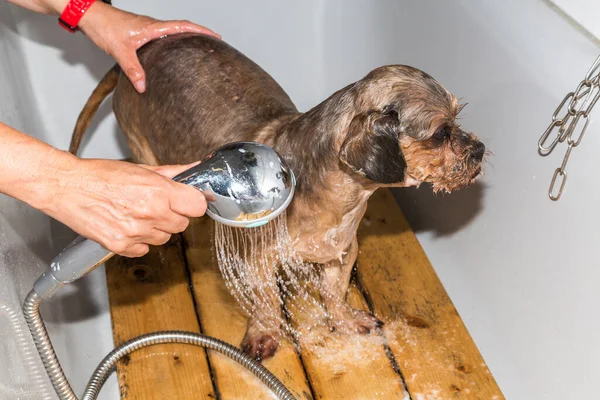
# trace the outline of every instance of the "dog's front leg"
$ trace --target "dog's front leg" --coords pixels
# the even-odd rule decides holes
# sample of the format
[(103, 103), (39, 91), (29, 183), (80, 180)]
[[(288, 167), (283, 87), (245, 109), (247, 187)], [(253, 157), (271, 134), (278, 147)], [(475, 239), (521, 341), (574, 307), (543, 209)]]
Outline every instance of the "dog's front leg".
[(344, 254), (341, 255), (340, 260), (334, 260), (324, 264), (324, 274), (321, 284), (320, 292), (324, 303), (330, 316), (330, 328), (346, 332), (356, 332), (362, 334), (366, 334), (377, 328), (381, 327), (383, 323), (378, 319), (368, 312), (354, 309), (347, 304), (345, 300), (349, 286), (352, 270), (358, 254), (358, 244), (355, 236), (353, 241)]
[(259, 361), (273, 356), (277, 350), (281, 339), (281, 323), (282, 319), (281, 298), (275, 275), (277, 264), (273, 257), (268, 257), (269, 262), (256, 262), (261, 265), (256, 272), (261, 283), (261, 288), (255, 291), (254, 304), (251, 317), (249, 318), (246, 332), (241, 345), (243, 351)]

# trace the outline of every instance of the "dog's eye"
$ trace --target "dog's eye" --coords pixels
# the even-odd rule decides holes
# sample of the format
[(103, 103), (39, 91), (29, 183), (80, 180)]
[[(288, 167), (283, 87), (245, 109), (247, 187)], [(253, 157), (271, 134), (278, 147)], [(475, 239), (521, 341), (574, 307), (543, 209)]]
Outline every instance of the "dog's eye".
[(437, 142), (442, 142), (449, 137), (450, 137), (451, 131), (450, 127), (446, 126), (440, 126), (433, 135), (432, 138)]

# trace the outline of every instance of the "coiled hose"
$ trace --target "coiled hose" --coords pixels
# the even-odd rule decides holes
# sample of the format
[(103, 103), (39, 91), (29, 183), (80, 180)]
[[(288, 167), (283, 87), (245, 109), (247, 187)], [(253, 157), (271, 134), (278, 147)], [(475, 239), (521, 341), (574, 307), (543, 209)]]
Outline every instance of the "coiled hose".
[[(286, 400), (295, 400), (294, 396), (289, 391), (277, 378), (258, 362), (235, 347), (218, 339), (196, 333), (177, 331), (163, 331), (140, 336), (123, 343), (108, 354), (97, 367), (84, 392), (82, 400), (92, 400), (96, 399), (109, 374), (121, 358), (141, 348), (156, 344), (169, 343), (180, 343), (196, 345), (214, 350), (232, 359), (242, 365), (256, 376), (276, 394), (279, 399)], [(38, 351), (51, 382), (60, 400), (79, 400), (69, 384), (57, 358), (41, 316), (39, 308), (42, 300), (33, 289), (27, 296), (24, 302), (23, 312)]]

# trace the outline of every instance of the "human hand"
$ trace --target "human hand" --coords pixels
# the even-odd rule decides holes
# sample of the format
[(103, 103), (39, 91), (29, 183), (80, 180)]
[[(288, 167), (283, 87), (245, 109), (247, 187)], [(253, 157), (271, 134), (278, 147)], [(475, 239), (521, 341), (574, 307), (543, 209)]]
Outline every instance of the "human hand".
[(141, 93), (145, 91), (145, 73), (138, 59), (136, 51), (145, 44), (150, 41), (166, 35), (188, 32), (204, 34), (220, 38), (218, 34), (207, 28), (192, 23), (188, 21), (160, 21), (152, 18), (131, 13), (118, 9), (98, 1), (96, 1), (84, 15), (80, 23), (81, 29), (95, 44), (113, 57), (118, 63), (137, 91)]
[[(115, 8), (98, 0), (93, 3), (80, 20), (79, 27), (95, 44), (114, 58), (135, 87), (137, 91), (141, 93), (145, 91), (145, 73), (138, 59), (136, 51), (149, 41), (168, 35), (187, 32), (204, 34), (220, 38), (222, 37), (208, 28), (186, 21), (160, 21), (147, 16), (138, 15)], [(10, 2), (36, 12), (48, 14), (60, 15), (70, 0), (7, 0)]]
[(65, 224), (78, 233), (101, 244), (105, 248), (117, 254), (129, 257), (138, 257), (147, 253), (150, 245), (160, 245), (166, 243), (172, 234), (184, 231), (189, 223), (189, 217), (198, 217), (204, 215), (206, 208), (206, 201), (203, 194), (197, 189), (174, 181), (170, 178), (188, 169), (193, 165), (152, 167), (111, 160), (87, 159), (75, 159), (76, 166), (62, 167), (48, 187), (50, 191), (45, 206), (39, 207), (42, 211)]

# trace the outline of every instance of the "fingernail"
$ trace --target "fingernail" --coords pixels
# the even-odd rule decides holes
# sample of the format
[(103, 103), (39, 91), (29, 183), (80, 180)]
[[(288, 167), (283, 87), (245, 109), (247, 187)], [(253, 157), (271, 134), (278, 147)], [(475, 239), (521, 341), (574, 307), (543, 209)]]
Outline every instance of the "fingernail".
[(144, 81), (142, 80), (138, 80), (140, 81), (135, 82), (134, 86), (139, 93), (143, 93), (144, 92), (146, 87)]

